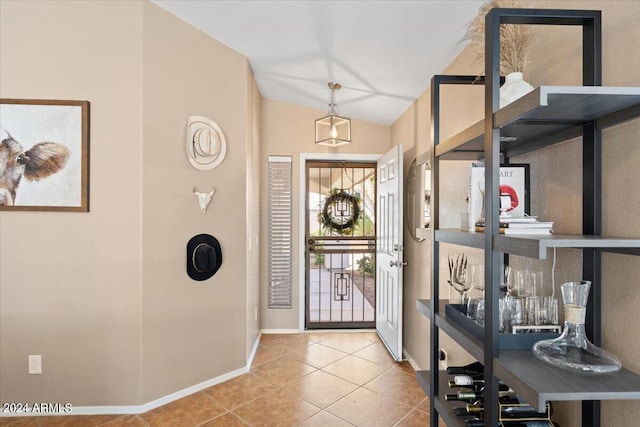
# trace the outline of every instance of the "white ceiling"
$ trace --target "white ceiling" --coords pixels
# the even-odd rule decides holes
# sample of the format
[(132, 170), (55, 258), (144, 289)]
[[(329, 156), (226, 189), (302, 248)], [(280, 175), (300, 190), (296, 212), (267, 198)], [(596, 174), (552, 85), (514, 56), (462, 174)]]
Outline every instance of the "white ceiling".
[(267, 98), (327, 111), (330, 94), (327, 83), (332, 80), (344, 86), (336, 95), (337, 110), (340, 115), (390, 126), (429, 85), (432, 75), (441, 73), (462, 49), (461, 38), (469, 21), (476, 15), (482, 1), (432, 0), (395, 1), (299, 0), (228, 1), (208, 0), (151, 0), (155, 3), (247, 57), (262, 95)]

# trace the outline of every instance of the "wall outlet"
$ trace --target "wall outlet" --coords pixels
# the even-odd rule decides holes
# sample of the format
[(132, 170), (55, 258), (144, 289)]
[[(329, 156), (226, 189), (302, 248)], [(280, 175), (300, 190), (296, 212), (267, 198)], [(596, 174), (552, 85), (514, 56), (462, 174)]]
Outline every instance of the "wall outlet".
[(439, 353), (440, 367), (445, 370), (447, 369), (448, 365), (448, 356), (447, 352), (443, 349), (440, 349)]
[(31, 374), (42, 374), (42, 362), (41, 355), (29, 355), (28, 358), (28, 373)]

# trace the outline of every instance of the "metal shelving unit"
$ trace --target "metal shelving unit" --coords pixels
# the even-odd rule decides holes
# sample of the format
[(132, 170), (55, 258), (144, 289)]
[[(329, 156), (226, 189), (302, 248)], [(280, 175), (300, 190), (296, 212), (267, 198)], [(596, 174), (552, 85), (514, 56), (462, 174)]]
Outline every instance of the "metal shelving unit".
[[(431, 85), (431, 116), (434, 151), (431, 186), (433, 239), (431, 300), (417, 300), (417, 309), (431, 320), (431, 370), (418, 372), (418, 379), (431, 399), (432, 427), (437, 427), (439, 414), (449, 426), (465, 425), (451, 411), (442, 398), (445, 384), (438, 369), (439, 331), (444, 331), (485, 366), (485, 426), (492, 427), (498, 425), (498, 378), (508, 384), (531, 404), (541, 409), (547, 400), (582, 400), (582, 426), (600, 427), (600, 400), (640, 399), (640, 375), (624, 369), (613, 375), (588, 377), (551, 367), (539, 361), (530, 350), (501, 350), (498, 326), (499, 268), (503, 253), (545, 259), (548, 248), (577, 248), (583, 250), (583, 278), (594, 283), (588, 304), (586, 326), (589, 339), (596, 345), (601, 345), (601, 251), (609, 251), (640, 256), (640, 238), (601, 236), (601, 130), (640, 116), (640, 87), (601, 87), (601, 16), (599, 10), (493, 9), (486, 17), (486, 77), (479, 82), (485, 85), (485, 119), (444, 141), (439, 140), (440, 85), (478, 83), (476, 76), (434, 76)], [(501, 154), (505, 159), (582, 136), (583, 150), (583, 235), (505, 236), (499, 234), (498, 205), (499, 170)], [(499, 70), (499, 24), (568, 25), (581, 26), (583, 31), (583, 86), (542, 86), (502, 109), (498, 108), (500, 76), (492, 70)], [(487, 314), (483, 340), (479, 340), (459, 324), (447, 318), (439, 292), (439, 246), (441, 242), (483, 249), (485, 254), (485, 307)], [(439, 173), (441, 160), (481, 160), (485, 161), (485, 233), (439, 229)]]

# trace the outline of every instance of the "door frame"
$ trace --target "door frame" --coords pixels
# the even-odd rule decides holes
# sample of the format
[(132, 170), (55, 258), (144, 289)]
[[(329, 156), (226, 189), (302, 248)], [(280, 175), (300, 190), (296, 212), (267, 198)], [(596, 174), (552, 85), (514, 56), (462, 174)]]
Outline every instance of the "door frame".
[(377, 154), (357, 154), (335, 153), (300, 153), (299, 158), (299, 168), (298, 181), (299, 195), (298, 218), (298, 252), (297, 256), (299, 305), (298, 309), (299, 313), (299, 332), (305, 332), (305, 307), (306, 299), (305, 276), (305, 254), (306, 242), (304, 241), (306, 229), (305, 224), (307, 200), (306, 199), (306, 164), (307, 160), (332, 161), (356, 161), (375, 162), (385, 153)]

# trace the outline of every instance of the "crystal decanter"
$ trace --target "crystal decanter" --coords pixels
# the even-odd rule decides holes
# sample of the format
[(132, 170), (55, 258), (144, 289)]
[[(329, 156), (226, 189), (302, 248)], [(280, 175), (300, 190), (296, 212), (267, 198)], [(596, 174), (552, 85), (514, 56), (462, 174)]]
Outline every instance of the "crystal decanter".
[(602, 374), (615, 372), (621, 369), (621, 362), (615, 355), (594, 345), (587, 339), (585, 331), (585, 324), (586, 306), (589, 294), (591, 282), (587, 281), (564, 283), (561, 287), (564, 306), (565, 323), (562, 335), (555, 339), (540, 341), (534, 344), (533, 349), (535, 356), (548, 364), (575, 372), (590, 374)]

